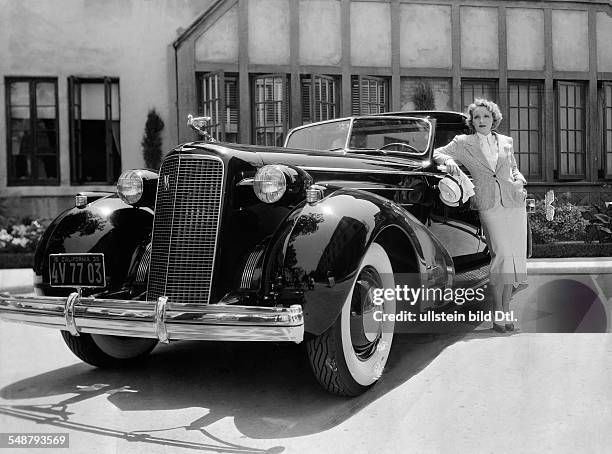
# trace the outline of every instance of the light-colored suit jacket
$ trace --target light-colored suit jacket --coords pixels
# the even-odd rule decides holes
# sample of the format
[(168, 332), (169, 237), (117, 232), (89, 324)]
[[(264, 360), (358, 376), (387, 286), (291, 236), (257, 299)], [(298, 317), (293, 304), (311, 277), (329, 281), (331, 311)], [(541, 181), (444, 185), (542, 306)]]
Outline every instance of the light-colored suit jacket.
[(433, 158), (437, 164), (444, 164), (447, 159), (452, 158), (459, 164), (464, 165), (470, 173), (473, 180), (475, 193), (470, 200), (471, 208), (475, 210), (486, 210), (494, 207), (495, 201), (495, 192), (498, 186), (501, 196), (501, 204), (506, 207), (524, 207), (527, 193), (523, 186), (527, 181), (518, 169), (514, 155), (512, 138), (498, 133), (494, 133), (497, 139), (499, 153), (495, 170), (492, 169), (486, 157), (481, 149), (480, 141), (477, 134), (456, 136), (449, 144), (434, 151)]

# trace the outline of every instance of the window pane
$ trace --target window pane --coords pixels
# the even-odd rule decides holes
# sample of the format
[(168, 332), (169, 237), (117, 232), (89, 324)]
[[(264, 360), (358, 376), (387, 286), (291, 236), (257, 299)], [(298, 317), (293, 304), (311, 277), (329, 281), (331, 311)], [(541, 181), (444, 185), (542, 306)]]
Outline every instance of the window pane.
[(119, 90), (119, 86), (116, 82), (111, 85), (111, 106), (112, 110), (111, 117), (112, 120), (120, 120), (120, 111)]
[(11, 106), (29, 106), (29, 82), (12, 82), (10, 85), (10, 102)]
[(533, 154), (529, 156), (529, 173), (532, 174), (538, 174), (540, 173), (539, 160), (539, 156)]
[(11, 118), (20, 119), (29, 119), (30, 117), (30, 111), (29, 106), (23, 107), (16, 107), (12, 106), (10, 112)]
[[(519, 111), (520, 119), (520, 123), (519, 125), (520, 129), (527, 129), (529, 128), (529, 124), (528, 119), (529, 121), (529, 116), (528, 109), (526, 108), (520, 108)], [(527, 99), (524, 99), (525, 102), (527, 102)], [(523, 105), (527, 105), (525, 104), (520, 104)]]
[(38, 178), (43, 179), (58, 179), (57, 170), (57, 164), (55, 155), (45, 155), (43, 156), (38, 156), (37, 160)]
[[(57, 159), (57, 132), (58, 128), (55, 110), (56, 96), (56, 83), (38, 78), (20, 81), (12, 81), (8, 77), (9, 97), (9, 106), (7, 122), (7, 134), (9, 138), (8, 163), (8, 184), (56, 184), (58, 178)], [(47, 165), (41, 165), (42, 161), (47, 161)], [(33, 110), (35, 118), (30, 118)], [(30, 106), (31, 95), (33, 104)]]
[(529, 111), (530, 115), (529, 120), (529, 128), (533, 130), (538, 130), (540, 129), (539, 118), (539, 110), (534, 109), (530, 109)]
[(36, 84), (36, 102), (38, 107), (45, 106), (55, 106), (55, 84), (48, 82), (40, 82)]
[(81, 85), (81, 115), (83, 120), (104, 120), (105, 116), (105, 109), (104, 86), (102, 83), (85, 83)]
[(37, 107), (37, 112), (36, 114), (38, 119), (55, 119), (56, 110), (55, 107)]
[[(120, 124), (118, 120), (113, 120), (114, 116), (119, 117), (120, 107), (118, 82), (112, 82), (110, 78), (104, 78), (103, 82), (94, 81), (88, 79), (74, 78), (72, 84), (74, 91), (72, 98), (74, 103), (69, 110), (70, 114), (70, 119), (73, 123), (70, 143), (72, 152), (71, 158), (77, 158), (71, 162), (73, 182), (79, 184), (93, 183), (112, 184), (118, 177), (121, 169), (120, 140), (119, 134)], [(76, 107), (79, 91), (81, 95), (81, 108)], [(108, 101), (111, 105), (111, 109), (107, 110), (107, 100), (104, 93), (111, 95)]]

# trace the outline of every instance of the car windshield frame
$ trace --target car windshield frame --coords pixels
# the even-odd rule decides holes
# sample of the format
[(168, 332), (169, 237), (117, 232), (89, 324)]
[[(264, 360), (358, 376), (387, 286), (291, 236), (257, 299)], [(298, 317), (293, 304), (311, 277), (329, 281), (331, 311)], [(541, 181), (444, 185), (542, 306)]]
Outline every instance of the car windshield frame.
[[(351, 140), (356, 122), (372, 120), (373, 121), (397, 121), (405, 123), (421, 123), (426, 125), (428, 129), (427, 143), (423, 151), (418, 153), (406, 151), (394, 150), (384, 150), (380, 151), (382, 154), (392, 154), (398, 156), (422, 157), (427, 155), (431, 146), (434, 136), (434, 123), (431, 118), (414, 116), (367, 115), (369, 116), (348, 117), (338, 118), (301, 126), (293, 129), (287, 137), (284, 146), (285, 148), (312, 149), (319, 151), (343, 151), (349, 153), (370, 153), (379, 151), (377, 148), (350, 148)], [(337, 147), (323, 148), (306, 148), (289, 144), (290, 140), (295, 134), (305, 130), (311, 130), (319, 126), (329, 125), (334, 123), (341, 125), (348, 125), (346, 134), (344, 134), (344, 139)]]
[(386, 153), (402, 156), (407, 155), (417, 157), (422, 157), (427, 155), (433, 140), (433, 131), (434, 129), (431, 121), (429, 118), (406, 116), (392, 116), (373, 115), (369, 116), (351, 117), (351, 123), (349, 132), (347, 138), (345, 150), (348, 152), (357, 153), (361, 153), (380, 150), (380, 148), (351, 148), (350, 145), (354, 130), (355, 122), (366, 120), (395, 120), (404, 121), (409, 120), (415, 122), (413, 123), (421, 122), (426, 124), (428, 128), (427, 144), (422, 152), (417, 153), (405, 151), (393, 150), (382, 150)]

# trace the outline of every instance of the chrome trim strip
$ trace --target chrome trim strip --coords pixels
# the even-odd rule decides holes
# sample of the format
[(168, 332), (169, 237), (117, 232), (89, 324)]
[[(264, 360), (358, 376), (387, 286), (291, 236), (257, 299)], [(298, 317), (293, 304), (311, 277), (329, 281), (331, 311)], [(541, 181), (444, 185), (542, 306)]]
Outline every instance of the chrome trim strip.
[[(304, 337), (304, 320), (302, 306), (277, 307), (167, 303), (162, 311), (162, 306), (143, 301), (108, 299), (96, 299), (91, 297), (79, 298), (72, 307), (75, 325), (80, 333), (95, 333), (99, 334), (164, 339), (164, 329), (168, 340), (190, 339), (197, 340), (241, 341), (271, 341), (275, 342), (288, 341), (298, 343), (302, 342)], [(0, 295), (0, 318), (6, 321), (24, 323), (64, 330), (70, 330), (65, 314), (69, 298), (58, 297), (14, 296), (5, 293)], [(162, 330), (160, 336), (158, 329)]]
[(346, 168), (318, 167), (308, 166), (297, 166), (305, 171), (312, 170), (310, 171), (333, 172), (360, 173), (368, 174), (373, 173), (380, 174), (407, 175), (405, 174), (416, 175), (433, 176), (441, 179), (446, 175), (442, 174), (439, 174), (431, 172), (426, 172), (415, 170), (411, 170), (412, 166), (406, 170), (386, 170), (368, 169)]
[(247, 289), (251, 288), (252, 281), (257, 264), (262, 255), (264, 251), (263, 247), (259, 246), (251, 253), (249, 257), (245, 266), (241, 280), (241, 288)]
[(254, 178), (244, 178), (235, 185), (238, 186), (253, 186), (254, 182)]
[(157, 300), (155, 314), (155, 323), (156, 333), (158, 338), (160, 342), (165, 343), (169, 343), (168, 335), (165, 323), (166, 307), (167, 302), (168, 298), (163, 296)]
[(152, 244), (150, 241), (145, 248), (145, 250), (142, 255), (137, 269), (136, 278), (136, 282), (140, 282), (145, 283), (147, 282), (148, 272), (150, 267)]

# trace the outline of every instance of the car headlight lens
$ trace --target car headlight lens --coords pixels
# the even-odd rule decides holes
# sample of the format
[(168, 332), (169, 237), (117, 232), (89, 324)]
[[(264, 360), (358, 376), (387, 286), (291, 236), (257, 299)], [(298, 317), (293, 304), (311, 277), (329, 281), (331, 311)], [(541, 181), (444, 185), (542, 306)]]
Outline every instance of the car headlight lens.
[(135, 170), (128, 170), (121, 174), (117, 183), (117, 193), (123, 201), (129, 204), (135, 204), (141, 199), (143, 192), (143, 179)]
[(254, 178), (253, 188), (256, 195), (260, 200), (266, 203), (273, 203), (281, 199), (285, 193), (287, 188), (287, 183), (285, 175), (280, 165), (266, 165), (257, 171)]

